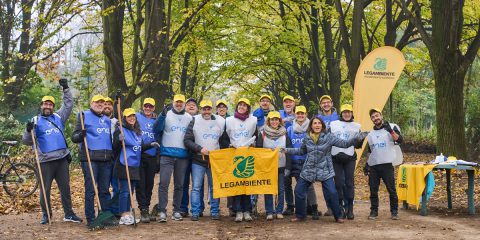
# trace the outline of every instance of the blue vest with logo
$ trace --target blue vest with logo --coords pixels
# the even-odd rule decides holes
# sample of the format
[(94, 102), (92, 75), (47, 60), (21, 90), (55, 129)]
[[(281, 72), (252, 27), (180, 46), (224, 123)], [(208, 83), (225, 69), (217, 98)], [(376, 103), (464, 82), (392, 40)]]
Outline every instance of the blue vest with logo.
[(333, 121), (339, 120), (339, 116), (336, 111), (333, 111), (332, 114), (327, 116), (325, 115), (320, 114), (318, 115), (317, 116), (322, 119), (325, 123), (328, 130), (330, 127), (330, 123)]
[[(142, 150), (141, 149), (142, 139), (141, 135), (137, 135), (134, 131), (127, 129), (123, 127), (124, 138), (127, 160), (128, 158), (128, 166), (131, 167), (138, 167), (140, 166), (141, 158), (141, 154)], [(123, 147), (120, 153), (120, 163), (125, 166), (124, 153)]]
[(284, 111), (286, 110), (279, 110), (280, 115), (282, 120), (284, 121), (285, 127), (287, 130), (291, 125), (292, 127), (293, 122), (295, 119), (295, 115), (289, 115)]
[[(90, 110), (82, 112), (84, 113), (84, 125), (87, 133), (86, 138), (88, 145), (89, 149), (94, 151), (99, 150), (112, 150), (111, 133), (110, 134), (111, 128), (111, 120), (107, 117), (103, 115), (102, 116), (98, 116)], [(81, 149), (83, 149), (83, 143), (80, 144)]]
[[(153, 131), (153, 125), (156, 119), (154, 118), (148, 118), (142, 114), (140, 113), (136, 113), (137, 121), (139, 122), (140, 128), (142, 132), (142, 139), (145, 144), (147, 144), (155, 141), (155, 139)], [(157, 148), (152, 148), (144, 152), (151, 156), (156, 156), (156, 154)]]
[[(292, 126), (287, 129), (287, 133), (292, 144), (292, 147), (295, 148), (299, 148), (302, 146), (306, 133), (295, 133), (293, 129), (293, 126)], [(306, 158), (306, 154), (304, 155), (291, 155), (291, 159), (295, 161), (305, 160)]]
[[(64, 124), (60, 116), (55, 113), (47, 117), (41, 116), (37, 117), (35, 132), (38, 142), (39, 147), (42, 153), (46, 153), (58, 150), (67, 148), (64, 136), (63, 137)], [(58, 128), (54, 125), (55, 123), (58, 127)], [(47, 121), (50, 120), (51, 122)], [(50, 123), (53, 122), (54, 124)]]

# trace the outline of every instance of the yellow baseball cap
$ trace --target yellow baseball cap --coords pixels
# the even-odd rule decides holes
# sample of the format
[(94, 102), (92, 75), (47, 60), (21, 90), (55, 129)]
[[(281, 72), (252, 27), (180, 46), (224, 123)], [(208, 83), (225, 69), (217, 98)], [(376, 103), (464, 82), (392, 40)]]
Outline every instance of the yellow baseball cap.
[(251, 106), (250, 103), (250, 101), (248, 99), (244, 98), (240, 98), (237, 102), (237, 104), (241, 102), (243, 102), (248, 105)]
[(212, 101), (207, 99), (208, 100), (203, 100), (200, 102), (200, 106), (201, 108), (208, 107), (212, 107), (213, 105)]
[(270, 111), (267, 116), (267, 119), (277, 118), (281, 119), (280, 113), (277, 111)]
[(223, 104), (228, 107), (227, 102), (224, 100), (221, 99), (216, 101), (216, 106), (221, 105), (219, 104)]
[(328, 95), (324, 95), (320, 97), (319, 102), (321, 102), (324, 98), (325, 100), (325, 98), (330, 100), (331, 102), (332, 100), (332, 98)]
[(153, 105), (151, 106), (155, 106), (155, 100), (152, 98), (145, 98), (143, 102), (143, 105), (148, 104)]
[(111, 102), (113, 105), (114, 101), (109, 97), (105, 97), (104, 100), (106, 102)]
[(371, 116), (374, 112), (378, 112), (378, 113), (382, 114), (382, 111), (378, 108), (373, 108), (369, 110), (369, 115)]
[(42, 102), (49, 101), (53, 103), (54, 105), (55, 103), (55, 98), (52, 96), (45, 96), (43, 97), (42, 98)]
[(125, 117), (127, 117), (133, 114), (135, 114), (135, 110), (132, 108), (126, 108), (125, 110), (124, 108), (123, 115)]
[(348, 104), (343, 104), (340, 109), (340, 112), (346, 111), (350, 111), (353, 112), (353, 108), (352, 105)]
[(294, 97), (290, 95), (285, 96), (283, 97), (283, 101), (289, 100), (294, 101), (295, 101)]
[(94, 95), (91, 99), (91, 102), (105, 101), (104, 97), (102, 95), (96, 94), (98, 95)]
[(182, 94), (178, 94), (174, 95), (173, 101), (175, 102), (180, 101), (185, 102), (185, 98), (186, 99), (184, 95)]
[(270, 96), (266, 94), (264, 94), (260, 96), (259, 100), (260, 102), (263, 98), (267, 98), (271, 101), (272, 100)]
[(307, 110), (305, 106), (301, 105), (300, 106), (296, 106), (295, 109), (295, 113), (301, 112), (306, 113), (307, 113)]

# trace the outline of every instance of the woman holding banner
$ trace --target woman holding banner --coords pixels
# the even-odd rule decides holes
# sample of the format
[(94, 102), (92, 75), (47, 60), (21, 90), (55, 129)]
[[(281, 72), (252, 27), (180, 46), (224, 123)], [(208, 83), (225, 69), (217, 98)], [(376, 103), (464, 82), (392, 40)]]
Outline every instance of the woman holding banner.
[[(268, 113), (265, 124), (263, 130), (259, 134), (257, 139), (256, 146), (262, 148), (269, 148), (273, 150), (277, 148), (285, 148), (289, 142), (286, 129), (285, 130), (284, 124), (278, 111), (272, 111)], [(267, 220), (273, 220), (275, 213), (276, 219), (284, 219), (282, 214), (284, 206), (284, 182), (285, 168), (287, 164), (287, 159), (284, 153), (280, 153), (278, 161), (278, 200), (277, 204), (274, 204), (273, 195), (271, 194), (264, 194), (265, 201), (266, 217)]]
[(337, 147), (346, 148), (363, 142), (363, 140), (367, 134), (366, 132), (356, 134), (348, 140), (343, 140), (335, 136), (327, 131), (325, 123), (317, 116), (312, 119), (309, 125), (308, 133), (305, 138), (301, 148), (284, 148), (285, 152), (292, 155), (303, 154), (307, 154), (306, 160), (295, 188), (295, 202), (296, 218), (292, 219), (292, 223), (306, 220), (306, 199), (307, 191), (311, 184), (316, 181), (320, 181), (322, 185), (323, 194), (328, 207), (331, 208), (335, 219), (337, 223), (343, 223), (344, 221), (341, 217), (338, 195), (335, 187), (334, 178), (335, 174), (332, 161), (331, 150), (333, 146)]
[[(257, 118), (250, 115), (251, 109), (251, 105), (249, 99), (242, 98), (238, 100), (234, 115), (227, 118), (226, 121), (226, 128), (224, 134), (223, 132), (221, 143), (220, 141), (221, 148), (230, 147), (238, 148), (237, 147), (251, 146), (254, 142), (257, 135)], [(233, 208), (236, 214), (235, 221), (240, 222), (244, 220), (249, 221), (253, 220), (251, 216), (252, 207), (250, 199), (250, 195), (233, 196)]]

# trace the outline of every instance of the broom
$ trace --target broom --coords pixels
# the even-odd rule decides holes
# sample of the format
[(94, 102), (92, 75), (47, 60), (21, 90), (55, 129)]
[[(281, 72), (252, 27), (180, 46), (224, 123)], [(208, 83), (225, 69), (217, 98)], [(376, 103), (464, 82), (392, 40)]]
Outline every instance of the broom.
[(44, 183), (43, 178), (40, 161), (39, 159), (37, 146), (36, 145), (36, 139), (34, 130), (31, 131), (31, 136), (32, 138), (34, 151), (39, 174), (42, 190), (44, 200), (45, 204), (45, 208), (47, 212), (48, 224), (51, 225), (51, 221), (50, 210), (46, 195), (46, 191)]
[[(114, 220), (116, 219), (114, 215), (109, 211), (101, 211), (103, 210), (100, 203), (99, 199), (98, 190), (96, 186), (96, 182), (94, 176), (89, 153), (88, 148), (88, 144), (85, 136), (84, 135), (83, 139), (84, 147), (86, 154), (90, 173), (97, 203), (98, 216), (88, 225), (88, 228), (92, 230), (97, 229), (102, 229), (108, 226), (115, 226)], [(84, 123), (83, 114), (80, 110), (79, 114), (81, 123), (82, 131), (85, 130)]]

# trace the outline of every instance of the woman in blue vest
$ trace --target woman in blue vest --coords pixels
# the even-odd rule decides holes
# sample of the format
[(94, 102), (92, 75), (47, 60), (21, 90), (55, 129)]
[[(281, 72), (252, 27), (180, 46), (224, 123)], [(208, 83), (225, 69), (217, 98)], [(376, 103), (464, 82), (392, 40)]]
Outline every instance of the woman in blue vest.
[[(256, 146), (262, 148), (269, 148), (273, 150), (277, 148), (285, 148), (290, 140), (288, 139), (287, 132), (285, 128), (279, 112), (277, 111), (272, 111), (268, 113), (265, 124), (263, 130), (259, 134), (257, 138)], [(273, 220), (275, 213), (276, 219), (283, 219), (284, 197), (284, 182), (285, 168), (287, 164), (287, 156), (282, 152), (279, 153), (278, 166), (278, 202), (274, 209), (274, 204), (273, 195), (269, 194), (264, 195), (265, 199), (266, 219), (269, 220)]]
[(331, 149), (333, 146), (345, 148), (363, 141), (367, 133), (361, 133), (357, 134), (348, 140), (343, 140), (335, 136), (331, 133), (327, 132), (325, 123), (319, 117), (315, 117), (310, 122), (308, 132), (301, 147), (299, 148), (286, 148), (284, 152), (294, 155), (300, 155), (307, 154), (306, 159), (295, 189), (295, 202), (296, 218), (292, 219), (292, 222), (304, 221), (306, 218), (306, 193), (310, 185), (317, 181), (321, 182), (324, 197), (328, 207), (332, 210), (333, 215), (337, 223), (343, 223), (344, 221), (341, 217), (338, 195), (335, 187), (334, 176), (335, 175), (331, 156)]
[[(250, 100), (243, 98), (238, 100), (234, 115), (226, 119), (226, 129), (222, 136), (220, 143), (221, 148), (234, 147), (250, 146), (254, 144), (257, 134), (257, 118), (250, 115), (251, 109)], [(250, 195), (239, 195), (233, 197), (233, 208), (236, 213), (235, 222), (248, 221), (252, 221), (251, 213), (252, 209)]]
[[(343, 219), (347, 218), (353, 221), (354, 217), (353, 211), (354, 191), (354, 173), (356, 164), (357, 156), (354, 149), (361, 147), (361, 144), (347, 148), (332, 147), (332, 156), (335, 173), (335, 184), (339, 196), (339, 200), (342, 216)], [(346, 140), (352, 137), (357, 133), (360, 132), (360, 124), (353, 122), (353, 107), (349, 104), (345, 104), (341, 106), (340, 114), (341, 114), (340, 120), (331, 122), (330, 127), (331, 132), (337, 137)]]
[(122, 146), (122, 140), (125, 144), (125, 148), (129, 169), (130, 182), (132, 189), (132, 195), (136, 185), (140, 178), (140, 168), (142, 151), (145, 151), (153, 147), (159, 147), (158, 142), (152, 142), (148, 144), (143, 144), (142, 133), (135, 114), (135, 110), (131, 108), (128, 108), (123, 111), (123, 126), (118, 126), (123, 128), (123, 136), (121, 133), (120, 128), (116, 129), (113, 138), (113, 146), (116, 158), (114, 175), (118, 180), (120, 190), (119, 197), (119, 210), (121, 217), (119, 224), (124, 225), (130, 225), (134, 224), (133, 216), (129, 215), (130, 207), (128, 181), (123, 149)]

